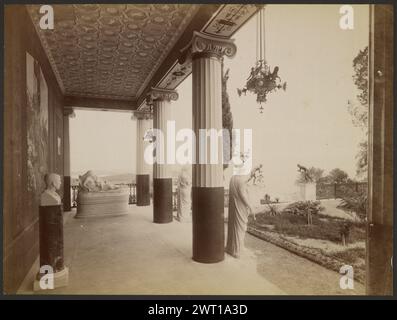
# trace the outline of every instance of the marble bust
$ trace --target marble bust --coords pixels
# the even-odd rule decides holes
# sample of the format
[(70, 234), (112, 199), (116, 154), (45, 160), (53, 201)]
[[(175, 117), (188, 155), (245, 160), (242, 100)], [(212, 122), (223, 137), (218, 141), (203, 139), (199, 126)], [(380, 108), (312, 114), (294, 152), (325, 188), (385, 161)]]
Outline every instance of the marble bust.
[(61, 183), (61, 178), (58, 174), (52, 173), (45, 175), (46, 190), (41, 194), (40, 203), (41, 206), (47, 206), (60, 205), (61, 203), (61, 199), (59, 195), (56, 191), (60, 189)]

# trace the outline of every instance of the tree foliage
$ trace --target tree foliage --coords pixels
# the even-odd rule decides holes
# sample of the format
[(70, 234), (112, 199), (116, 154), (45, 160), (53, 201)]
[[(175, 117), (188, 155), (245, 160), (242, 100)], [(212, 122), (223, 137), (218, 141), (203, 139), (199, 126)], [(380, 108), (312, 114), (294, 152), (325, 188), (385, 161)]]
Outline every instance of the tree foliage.
[(360, 103), (364, 106), (368, 106), (368, 45), (362, 50), (360, 51), (353, 61), (354, 74), (353, 76), (354, 82), (358, 89), (359, 93), (357, 97)]
[[(222, 138), (224, 139), (223, 151), (224, 159), (230, 159), (232, 155), (232, 145), (233, 141), (232, 140), (233, 118), (230, 105), (229, 96), (227, 90), (227, 82), (229, 78), (229, 68), (224, 73), (224, 66), (222, 60), (222, 127), (228, 130), (229, 134), (229, 139), (226, 137)], [(227, 165), (224, 165), (224, 168), (227, 168)]]
[(352, 117), (353, 124), (361, 128), (366, 132), (368, 128), (368, 66), (368, 46), (361, 50), (360, 50), (357, 56), (353, 60), (353, 70), (354, 68), (353, 80), (358, 90), (357, 99), (359, 103), (355, 103), (349, 100), (348, 103), (348, 110)]
[(368, 205), (367, 196), (366, 192), (355, 192), (351, 191), (351, 192), (347, 194), (342, 198), (340, 203), (337, 207), (343, 210), (348, 213), (355, 213), (360, 220), (365, 220), (367, 216)]
[(367, 154), (368, 150), (368, 142), (367, 140), (363, 140), (363, 141), (359, 143), (359, 150), (356, 156), (357, 163), (356, 164), (356, 173), (359, 178), (366, 178), (367, 174), (368, 164)]
[(337, 183), (335, 184), (348, 183), (353, 181), (351, 180), (346, 172), (338, 168), (334, 168), (336, 169), (331, 170), (329, 174), (327, 176), (328, 183)]
[(367, 167), (367, 149), (368, 145), (367, 141), (368, 137), (368, 111), (369, 107), (368, 86), (368, 45), (362, 50), (360, 50), (356, 57), (353, 60), (353, 71), (354, 69), (353, 79), (358, 91), (357, 97), (358, 103), (355, 103), (349, 100), (348, 103), (348, 110), (352, 117), (353, 124), (356, 126), (361, 128), (365, 133), (365, 138), (359, 145), (359, 150), (357, 156), (357, 170), (356, 172), (358, 177), (366, 177)]
[[(307, 173), (305, 174), (309, 174), (312, 178), (314, 183), (338, 183), (336, 184), (345, 183), (349, 183), (353, 182), (353, 181), (346, 172), (339, 168), (336, 168), (332, 170), (326, 175), (324, 175), (324, 170), (320, 168), (312, 167), (311, 167), (307, 169)], [(301, 173), (300, 173), (296, 181), (298, 183), (303, 183), (307, 182), (305, 179), (305, 175)]]

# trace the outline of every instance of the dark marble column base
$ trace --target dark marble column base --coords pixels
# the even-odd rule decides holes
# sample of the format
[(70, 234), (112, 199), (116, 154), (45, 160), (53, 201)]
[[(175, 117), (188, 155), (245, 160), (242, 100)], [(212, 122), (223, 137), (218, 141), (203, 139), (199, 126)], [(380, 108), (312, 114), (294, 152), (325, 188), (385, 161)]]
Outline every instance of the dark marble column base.
[(64, 176), (63, 189), (63, 210), (66, 211), (71, 211), (71, 177), (69, 176)]
[(192, 214), (193, 218), (193, 260), (203, 263), (215, 263), (224, 260), (225, 235), (224, 232), (224, 187), (193, 187), (192, 190), (193, 210)]
[(137, 206), (149, 206), (150, 204), (150, 178), (149, 174), (137, 174), (136, 177), (136, 182), (137, 202)]
[(173, 221), (172, 195), (172, 178), (153, 178), (153, 223), (169, 223)]
[(393, 254), (393, 227), (377, 224), (370, 224), (367, 228), (368, 245), (367, 250), (367, 277), (366, 281), (367, 285), (367, 290), (366, 294), (371, 295), (393, 295), (393, 274), (392, 261), (391, 261)]

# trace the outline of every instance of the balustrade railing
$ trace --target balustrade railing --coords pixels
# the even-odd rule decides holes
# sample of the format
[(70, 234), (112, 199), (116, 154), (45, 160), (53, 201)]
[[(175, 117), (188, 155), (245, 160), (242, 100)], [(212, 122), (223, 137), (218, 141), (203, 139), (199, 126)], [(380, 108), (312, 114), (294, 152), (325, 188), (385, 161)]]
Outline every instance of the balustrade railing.
[[(132, 205), (137, 203), (136, 188), (136, 183), (120, 183), (115, 185), (123, 187), (127, 187), (129, 188), (129, 192), (128, 205)], [(72, 185), (71, 188), (71, 207), (73, 208), (77, 208), (77, 202), (79, 185)], [(172, 192), (172, 203), (173, 211), (177, 211), (178, 205), (178, 190), (176, 187), (176, 190)], [(226, 188), (224, 194), (224, 206), (228, 208), (229, 196), (229, 192)]]
[(120, 183), (115, 185), (122, 187), (128, 187), (129, 189), (129, 197), (128, 204), (130, 205), (135, 204), (137, 203), (136, 188), (136, 183)]
[[(128, 187), (129, 189), (129, 193), (128, 204), (130, 205), (135, 204), (137, 203), (136, 190), (136, 183), (119, 183), (114, 185), (121, 187)], [(72, 208), (77, 208), (77, 202), (79, 186), (77, 185), (72, 185), (71, 188), (71, 204)]]
[(78, 189), (78, 185), (72, 185), (71, 188), (71, 207), (73, 208), (77, 208), (77, 201)]

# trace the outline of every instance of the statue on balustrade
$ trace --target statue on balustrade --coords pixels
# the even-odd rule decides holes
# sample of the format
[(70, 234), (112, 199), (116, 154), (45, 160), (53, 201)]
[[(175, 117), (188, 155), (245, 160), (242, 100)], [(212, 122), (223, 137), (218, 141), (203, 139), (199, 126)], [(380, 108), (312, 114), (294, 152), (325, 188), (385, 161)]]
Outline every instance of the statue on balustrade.
[(227, 245), (225, 251), (227, 253), (235, 258), (239, 258), (244, 247), (244, 241), (247, 228), (248, 217), (251, 213), (255, 220), (255, 214), (248, 195), (247, 187), (250, 182), (255, 184), (261, 179), (262, 173), (262, 165), (259, 165), (251, 170), (250, 174), (246, 175), (241, 174), (233, 175), (229, 184), (229, 197), (228, 220)]
[(178, 177), (178, 181), (177, 204), (177, 219), (181, 222), (187, 222), (191, 221), (191, 195), (192, 175), (190, 166), (184, 166), (181, 171)]

